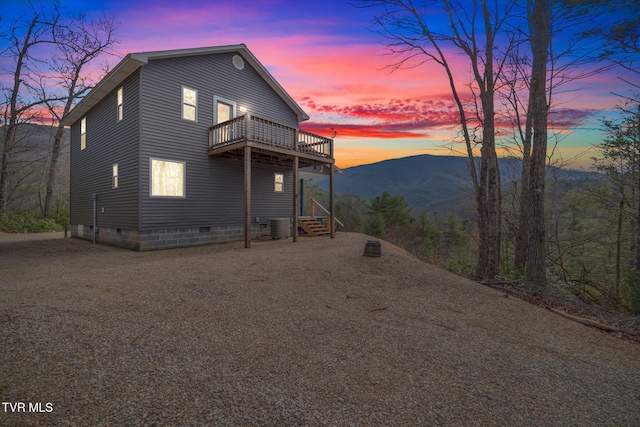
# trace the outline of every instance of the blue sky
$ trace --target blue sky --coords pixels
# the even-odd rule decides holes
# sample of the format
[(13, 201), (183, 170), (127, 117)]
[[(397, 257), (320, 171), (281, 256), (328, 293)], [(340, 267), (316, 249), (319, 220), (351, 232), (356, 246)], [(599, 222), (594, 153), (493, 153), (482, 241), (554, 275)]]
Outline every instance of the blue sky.
[[(96, 0), (88, 1), (60, 0), (66, 12), (85, 13), (88, 17), (113, 16), (119, 23), (118, 35), (119, 43), (109, 61), (114, 66), (126, 53), (244, 43), (312, 118), (301, 127), (316, 133), (330, 135), (332, 128), (337, 130), (336, 149), (337, 164), (342, 167), (419, 154), (454, 155), (457, 117), (445, 75), (440, 67), (432, 62), (416, 68), (392, 72), (383, 68), (394, 60), (385, 54), (382, 37), (373, 31), (372, 20), (376, 9), (353, 7), (349, 1), (315, 1), (269, 0), (240, 2), (218, 1), (200, 1), (180, 2), (161, 0), (148, 1)], [(627, 90), (617, 71), (608, 71), (565, 86), (563, 93), (554, 98), (550, 120), (555, 131), (562, 135), (557, 151), (565, 160), (573, 159), (572, 168), (588, 167), (591, 157), (597, 154), (592, 147), (602, 139), (598, 121), (610, 115), (619, 99), (611, 93)], [(5, 22), (25, 12), (25, 7), (13, 1), (0, 0), (0, 11)], [(461, 85), (469, 78), (466, 63), (453, 59)], [(505, 124), (498, 135), (506, 142), (510, 131)]]

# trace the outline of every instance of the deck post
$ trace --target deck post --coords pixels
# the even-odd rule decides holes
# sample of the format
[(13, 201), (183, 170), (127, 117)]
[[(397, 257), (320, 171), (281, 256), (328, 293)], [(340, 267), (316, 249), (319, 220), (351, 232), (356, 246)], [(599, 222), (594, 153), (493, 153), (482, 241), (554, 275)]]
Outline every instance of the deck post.
[(245, 208), (244, 217), (245, 223), (244, 227), (245, 241), (245, 248), (250, 248), (251, 215), (251, 146), (244, 146), (244, 176)]
[(293, 242), (298, 242), (298, 233), (299, 211), (299, 193), (300, 189), (299, 176), (299, 157), (296, 155), (293, 160), (293, 228), (292, 232), (293, 234)]
[(251, 140), (253, 136), (251, 133), (251, 115), (249, 112), (245, 113), (245, 137), (247, 141)]
[(330, 172), (329, 177), (330, 175), (330, 183), (329, 187), (330, 195), (329, 194), (330, 199), (329, 204), (330, 204), (329, 208), (330, 214), (330, 236), (332, 239), (335, 238), (335, 230), (334, 223), (333, 219), (335, 218), (334, 211), (334, 169), (333, 164), (329, 164)]
[(299, 180), (299, 196), (298, 200), (299, 210), (299, 216), (304, 216), (304, 206), (305, 202), (304, 187), (304, 179), (302, 178), (300, 179)]

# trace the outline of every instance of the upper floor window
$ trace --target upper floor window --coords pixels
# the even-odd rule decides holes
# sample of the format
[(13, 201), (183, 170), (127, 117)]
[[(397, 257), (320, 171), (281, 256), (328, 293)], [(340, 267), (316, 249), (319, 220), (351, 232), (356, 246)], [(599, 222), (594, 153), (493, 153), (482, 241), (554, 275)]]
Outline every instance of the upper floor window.
[(117, 92), (117, 121), (119, 121), (123, 120), (123, 87), (120, 87)]
[(187, 120), (196, 121), (197, 119), (197, 92), (196, 90), (183, 87), (182, 90), (182, 118)]
[(118, 188), (118, 164), (117, 163), (112, 165), (112, 188)]
[(280, 173), (275, 173), (274, 178), (274, 191), (277, 192), (283, 192), (284, 190), (284, 174)]
[(86, 117), (81, 118), (81, 134), (80, 147), (83, 151), (86, 147)]

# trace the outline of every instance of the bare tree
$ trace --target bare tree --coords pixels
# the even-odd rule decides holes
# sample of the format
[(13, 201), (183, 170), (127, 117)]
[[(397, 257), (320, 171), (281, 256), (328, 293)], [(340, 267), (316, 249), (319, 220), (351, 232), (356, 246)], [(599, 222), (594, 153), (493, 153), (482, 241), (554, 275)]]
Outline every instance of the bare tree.
[(53, 44), (52, 29), (59, 23), (60, 15), (57, 4), (47, 10), (29, 4), (31, 15), (18, 18), (12, 22), (7, 32), (8, 46), (0, 55), (12, 58), (15, 66), (12, 70), (2, 70), (2, 72), (12, 75), (13, 85), (8, 88), (2, 88), (6, 96), (2, 106), (2, 139), (0, 143), (0, 216), (6, 215), (9, 198), (9, 176), (13, 158), (21, 140), (17, 137), (17, 129), (21, 124), (28, 123), (32, 118), (34, 107), (45, 105), (45, 100), (32, 98), (23, 95), (24, 84), (29, 78), (28, 76), (36, 65), (37, 59), (31, 55), (38, 45)]
[(528, 13), (531, 34), (530, 38), (532, 58), (529, 110), (527, 115), (531, 117), (531, 127), (533, 135), (530, 165), (528, 228), (528, 247), (526, 273), (526, 281), (546, 285), (545, 247), (546, 243), (544, 202), (545, 198), (545, 171), (547, 156), (547, 125), (549, 106), (547, 98), (547, 66), (551, 41), (550, 30), (551, 12), (553, 8), (553, 0), (533, 0), (528, 3)]
[(513, 20), (515, 26), (519, 19), (526, 21), (527, 25), (517, 25), (524, 29), (518, 32), (520, 39), (527, 42), (513, 50), (509, 58), (508, 71), (504, 73), (506, 94), (504, 99), (514, 126), (514, 135), (522, 161), (521, 183), (519, 197), (518, 224), (515, 228), (516, 238), (514, 264), (516, 270), (526, 270), (526, 279), (544, 285), (546, 268), (545, 257), (547, 242), (544, 211), (545, 170), (554, 152), (547, 149), (547, 141), (550, 131), (547, 124), (548, 115), (565, 85), (601, 72), (610, 67), (599, 62), (597, 40), (593, 35), (603, 10), (589, 1), (528, 0), (525, 14)]
[[(533, 133), (532, 124), (532, 116), (527, 112), (532, 111), (531, 104), (533, 100), (529, 95), (530, 89), (530, 55), (521, 53), (521, 45), (519, 42), (509, 55), (508, 66), (503, 74), (504, 102), (508, 117), (510, 117), (513, 127), (513, 140), (517, 148), (516, 156), (522, 160), (520, 179), (519, 204), (517, 208), (518, 214), (518, 220), (511, 223), (515, 236), (515, 243), (514, 266), (516, 271), (524, 271), (526, 263), (526, 250), (528, 246), (529, 208), (529, 192), (532, 137)], [(518, 191), (513, 194), (514, 200)]]
[[(110, 53), (111, 47), (116, 43), (115, 34), (117, 26), (113, 19), (105, 17), (96, 21), (86, 20), (83, 15), (64, 26), (54, 27), (54, 38), (57, 48), (51, 61), (51, 69), (55, 74), (57, 82), (56, 87), (61, 89), (65, 92), (57, 96), (48, 94), (50, 88), (44, 85), (40, 85), (38, 93), (41, 99), (47, 100), (48, 111), (57, 123), (55, 134), (51, 145), (50, 158), (46, 172), (46, 186), (43, 210), (43, 217), (49, 217), (51, 212), (58, 160), (64, 141), (64, 126), (60, 124), (61, 119), (68, 113), (75, 102), (93, 87), (92, 82), (85, 74), (86, 66), (100, 56)], [(55, 99), (64, 99), (60, 103)]]
[[(416, 2), (409, 0), (360, 0), (361, 5), (379, 7), (382, 11), (375, 19), (375, 23), (387, 41), (386, 46), (401, 59), (390, 67), (395, 70), (407, 67), (414, 67), (429, 61), (439, 64), (445, 72), (457, 108), (474, 188), (478, 214), (479, 237), (478, 258), (476, 272), (477, 278), (493, 278), (499, 271), (501, 228), (501, 203), (500, 176), (497, 159), (495, 132), (495, 99), (497, 79), (500, 75), (505, 55), (512, 43), (505, 31), (505, 23), (516, 2), (491, 2), (484, 0), (463, 3), (451, 0)], [(463, 94), (456, 79), (456, 72), (451, 65), (452, 54), (464, 58), (473, 77), (467, 88), (472, 92), (472, 98), (479, 96), (480, 101), (471, 108), (471, 113), (467, 111)], [(496, 58), (498, 37), (505, 37), (506, 50), (501, 58)], [(441, 26), (431, 20), (434, 10), (443, 11), (446, 23)], [(482, 134), (478, 138), (471, 126), (476, 121)], [(478, 166), (475, 150), (480, 145), (480, 160)], [(455, 49), (456, 53), (450, 53), (449, 48)]]
[[(6, 215), (9, 201), (15, 196), (14, 187), (17, 182), (24, 182), (27, 174), (40, 170), (41, 182), (44, 182), (44, 197), (40, 196), (40, 187), (32, 190), (38, 196), (43, 217), (49, 217), (54, 200), (54, 188), (56, 183), (58, 162), (64, 142), (64, 127), (59, 124), (63, 116), (68, 113), (75, 102), (92, 88), (92, 82), (87, 73), (87, 65), (108, 52), (116, 41), (114, 37), (117, 26), (113, 19), (105, 17), (97, 20), (88, 20), (82, 15), (74, 18), (62, 16), (57, 2), (50, 6), (43, 3), (38, 5), (28, 2), (26, 14), (13, 21), (7, 31), (8, 47), (1, 55), (12, 60), (13, 68), (2, 72), (12, 76), (14, 86), (2, 88), (7, 97), (3, 105), (3, 129), (1, 150), (2, 162), (0, 168), (0, 214)], [(23, 149), (34, 149), (23, 143), (26, 132), (18, 133), (17, 129), (21, 125), (46, 121), (52, 123), (52, 135), (46, 160), (38, 163), (38, 167), (22, 168), (22, 174), (18, 173), (19, 157)]]

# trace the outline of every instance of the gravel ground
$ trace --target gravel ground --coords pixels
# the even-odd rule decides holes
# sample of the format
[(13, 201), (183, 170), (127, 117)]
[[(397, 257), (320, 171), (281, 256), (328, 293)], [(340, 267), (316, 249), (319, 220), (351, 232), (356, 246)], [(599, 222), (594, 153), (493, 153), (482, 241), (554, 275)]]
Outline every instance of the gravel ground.
[[(317, 425), (359, 426), (434, 425), (487, 426), (640, 426), (640, 345), (628, 343), (424, 263), (383, 241), (381, 258), (362, 257), (367, 235), (338, 234), (335, 240), (325, 238), (255, 242), (248, 251), (239, 243), (140, 253), (69, 239), (22, 241), (8, 235), (0, 236), (0, 395), (0, 425), (226, 426)], [(12, 412), (21, 401), (27, 411)]]

